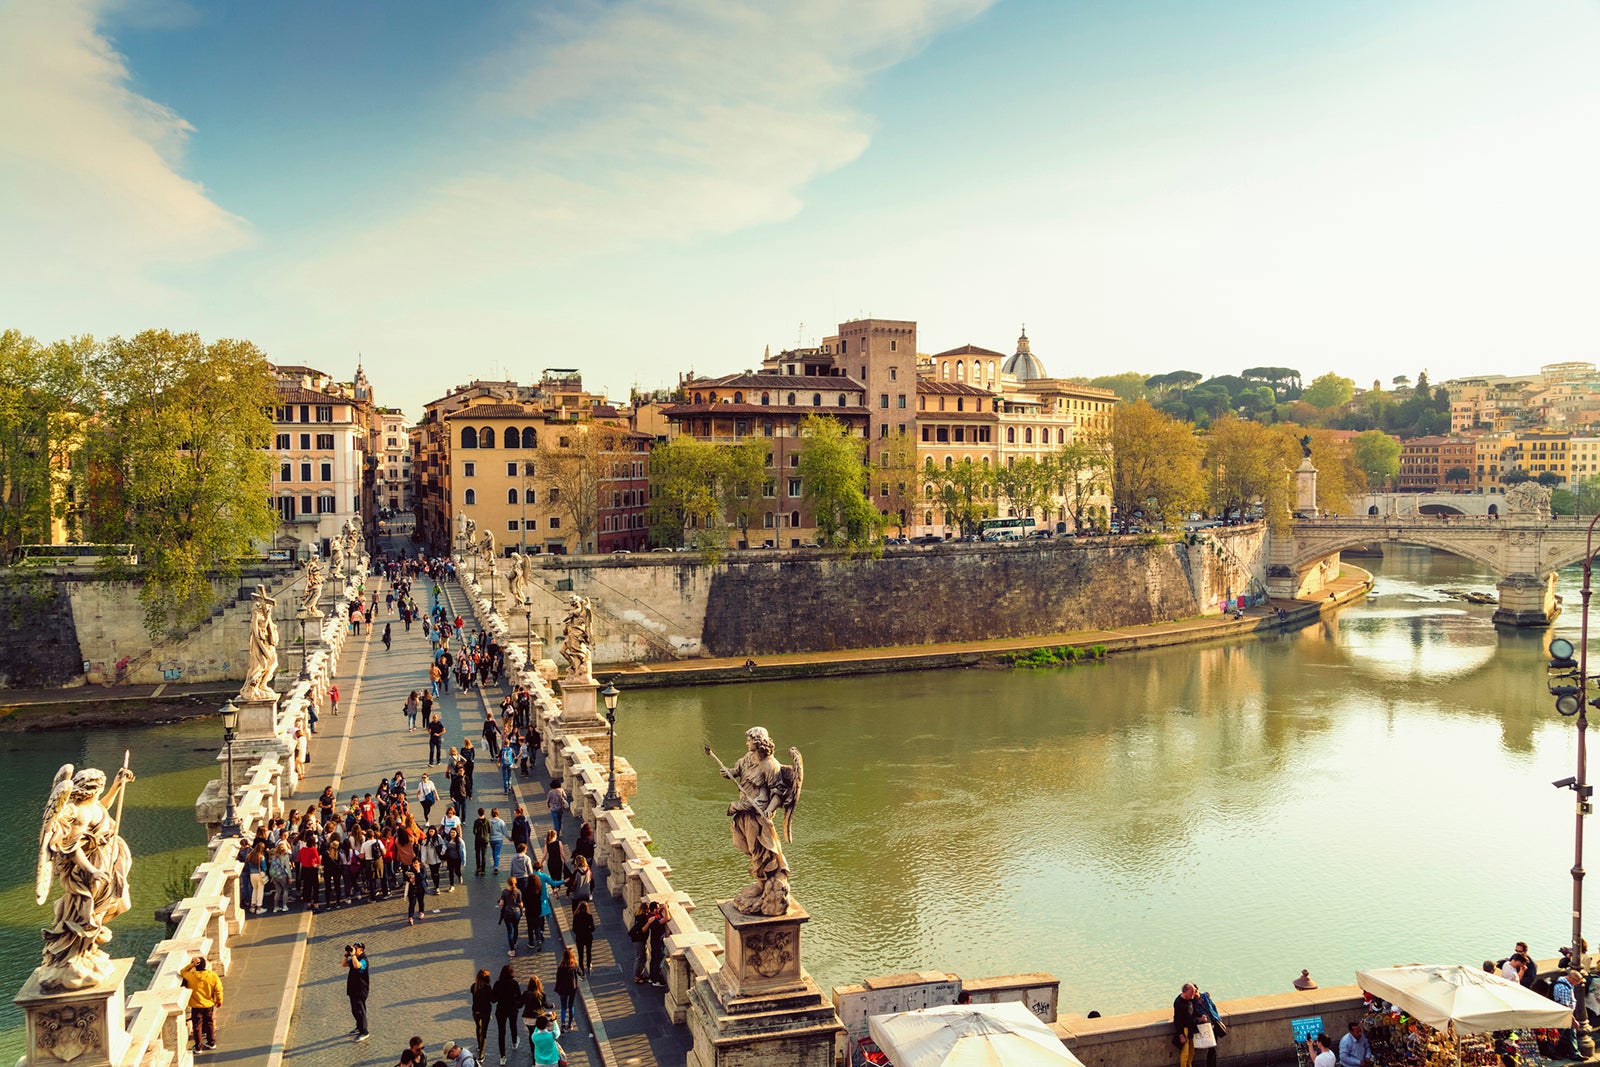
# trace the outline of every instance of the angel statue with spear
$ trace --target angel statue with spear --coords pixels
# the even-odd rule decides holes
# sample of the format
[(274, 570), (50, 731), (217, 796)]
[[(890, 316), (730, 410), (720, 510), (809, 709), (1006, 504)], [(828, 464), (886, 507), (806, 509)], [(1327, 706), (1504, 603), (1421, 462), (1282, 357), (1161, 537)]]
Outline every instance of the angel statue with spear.
[[(106, 790), (106, 776), (101, 770), (63, 765), (56, 775), (43, 813), (36, 885), (36, 903), (44, 905), (55, 873), (64, 889), (54, 906), (54, 923), (41, 932), (45, 943), (42, 962), (36, 974), (44, 990), (72, 990), (90, 987), (108, 979), (113, 972), (112, 960), (102, 946), (113, 938), (107, 924), (130, 908), (129, 877), (132, 861), (128, 845), (118, 833), (125, 785), (135, 780), (125, 761)], [(116, 799), (116, 813), (107, 810), (111, 800)]]
[[(747, 752), (731, 769), (722, 763), (707, 744), (704, 750), (718, 763), (724, 777), (737, 783), (741, 797), (728, 805), (734, 844), (750, 858), (750, 876), (756, 880), (733, 897), (734, 907), (743, 914), (785, 915), (790, 904), (789, 869), (782, 850), (782, 841), (792, 841), (792, 818), (802, 788), (803, 764), (799, 750), (790, 747), (791, 766), (783, 766), (774, 757), (775, 746), (765, 728), (755, 726), (746, 732)], [(773, 817), (783, 811), (783, 833), (781, 842)]]

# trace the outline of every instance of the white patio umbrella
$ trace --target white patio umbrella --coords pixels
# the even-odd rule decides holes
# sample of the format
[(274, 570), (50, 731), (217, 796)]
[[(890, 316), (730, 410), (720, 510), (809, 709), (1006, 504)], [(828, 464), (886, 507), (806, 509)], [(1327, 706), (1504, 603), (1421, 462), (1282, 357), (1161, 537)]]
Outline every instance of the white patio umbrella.
[(1359, 988), (1394, 1005), (1433, 1028), (1443, 1031), (1453, 1025), (1457, 1035), (1526, 1028), (1563, 1028), (1572, 1025), (1572, 1010), (1505, 978), (1466, 966), (1413, 965), (1357, 972)]
[(1084, 1067), (1062, 1043), (1055, 1033), (1021, 1002), (991, 1004), (949, 1005), (901, 1013), (868, 1017), (869, 1035), (897, 1067)]

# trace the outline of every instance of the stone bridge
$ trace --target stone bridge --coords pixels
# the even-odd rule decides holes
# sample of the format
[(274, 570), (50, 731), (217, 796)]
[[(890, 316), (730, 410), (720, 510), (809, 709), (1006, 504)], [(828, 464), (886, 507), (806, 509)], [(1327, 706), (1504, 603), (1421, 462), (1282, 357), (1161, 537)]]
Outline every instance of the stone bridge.
[(1554, 588), (1556, 570), (1584, 559), (1590, 517), (1554, 519), (1522, 512), (1505, 517), (1396, 515), (1298, 517), (1286, 531), (1271, 534), (1268, 561), (1268, 587), (1273, 597), (1292, 598), (1316, 595), (1337, 565), (1340, 550), (1388, 542), (1418, 545), (1447, 552), (1478, 562), (1498, 575), (1499, 606), (1493, 621), (1510, 626), (1538, 626), (1547, 624), (1559, 610)]

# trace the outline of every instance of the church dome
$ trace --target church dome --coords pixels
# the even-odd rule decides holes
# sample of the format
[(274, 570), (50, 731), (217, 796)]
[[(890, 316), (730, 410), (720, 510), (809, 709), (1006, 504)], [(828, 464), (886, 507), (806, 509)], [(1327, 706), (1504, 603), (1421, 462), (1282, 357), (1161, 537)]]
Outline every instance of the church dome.
[(1046, 378), (1048, 376), (1042, 363), (1031, 351), (1030, 343), (1024, 327), (1017, 343), (1017, 351), (1004, 362), (1001, 373), (1014, 376), (1018, 381), (1025, 381)]

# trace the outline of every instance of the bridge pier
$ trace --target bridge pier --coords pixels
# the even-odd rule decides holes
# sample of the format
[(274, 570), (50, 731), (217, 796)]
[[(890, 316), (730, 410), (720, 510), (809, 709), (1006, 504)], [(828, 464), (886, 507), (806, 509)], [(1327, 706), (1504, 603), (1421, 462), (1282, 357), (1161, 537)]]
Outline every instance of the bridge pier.
[(1498, 583), (1499, 605), (1493, 617), (1494, 624), (1516, 627), (1535, 627), (1548, 625), (1560, 611), (1555, 592), (1556, 572), (1550, 571), (1542, 577), (1529, 573), (1516, 573), (1508, 575)]

